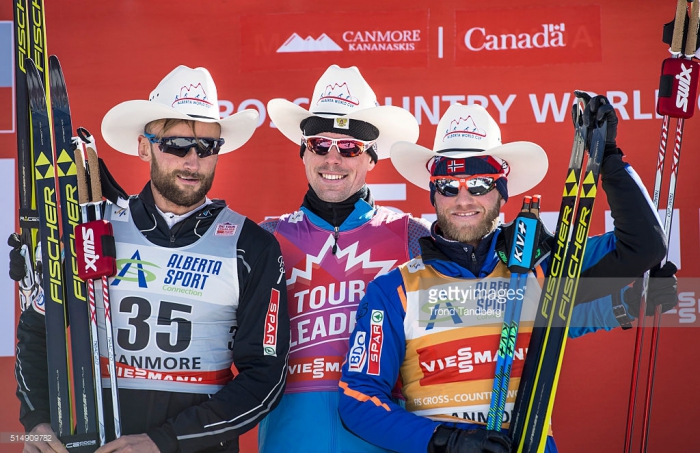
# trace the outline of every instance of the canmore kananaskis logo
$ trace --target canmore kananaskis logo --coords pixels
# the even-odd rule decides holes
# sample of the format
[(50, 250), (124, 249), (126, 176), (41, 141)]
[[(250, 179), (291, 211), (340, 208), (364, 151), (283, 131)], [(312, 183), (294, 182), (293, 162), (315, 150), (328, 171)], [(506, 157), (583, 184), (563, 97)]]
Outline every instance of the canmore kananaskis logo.
[(317, 39), (310, 36), (303, 38), (295, 32), (275, 51), (278, 53), (290, 53), (340, 51), (347, 50), (353, 52), (400, 51), (415, 51), (417, 44), (421, 42), (421, 29), (410, 29), (400, 30), (347, 30), (342, 33), (342, 40), (345, 44), (346, 50), (323, 32)]

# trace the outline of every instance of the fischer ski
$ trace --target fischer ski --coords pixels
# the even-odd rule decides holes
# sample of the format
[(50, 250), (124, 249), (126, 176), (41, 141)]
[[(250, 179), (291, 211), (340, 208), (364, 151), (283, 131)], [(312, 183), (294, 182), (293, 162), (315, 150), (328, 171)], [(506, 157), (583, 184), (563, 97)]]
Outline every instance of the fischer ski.
[(96, 434), (95, 417), (95, 390), (90, 348), (91, 341), (88, 323), (88, 312), (85, 283), (78, 276), (76, 249), (74, 229), (80, 220), (80, 209), (78, 205), (78, 186), (76, 165), (73, 152), (71, 119), (65, 80), (58, 58), (52, 54), (49, 59), (49, 69), (50, 91), (56, 154), (55, 168), (58, 180), (64, 264), (65, 299), (68, 309), (74, 391), (75, 397), (76, 434)]
[(61, 438), (71, 433), (71, 401), (67, 358), (68, 354), (66, 333), (67, 323), (64, 296), (57, 197), (50, 124), (45, 94), (41, 76), (32, 60), (28, 58), (25, 63), (27, 71), (27, 83), (32, 122), (32, 130), (38, 213), (40, 228), (42, 267), (42, 284), (44, 292), (48, 370), (49, 394), (51, 402), (51, 423), (53, 431)]
[[(70, 209), (77, 210), (77, 204), (62, 206), (57, 189), (56, 176), (61, 180), (60, 186), (70, 198), (75, 191), (75, 183), (69, 183), (71, 172), (75, 177), (75, 165), (67, 161), (68, 152), (63, 152), (55, 163), (48, 108), (40, 74), (31, 59), (26, 59), (27, 81), (31, 113), (38, 214), (39, 214), (42, 264), (42, 285), (44, 293), (49, 393), (52, 429), (71, 452), (93, 451), (96, 446), (94, 420), (94, 403), (95, 397), (89, 355), (85, 357), (83, 344), (73, 345), (73, 362), (80, 374), (74, 382), (79, 398), (74, 403), (71, 388), (68, 340), (68, 310), (79, 319), (82, 315), (76, 311), (81, 304), (71, 311), (66, 305), (80, 300), (72, 292), (79, 294), (81, 282), (73, 277), (72, 234), (58, 222), (69, 223), (68, 229), (72, 231), (69, 218), (59, 219), (60, 214), (67, 216)], [(63, 122), (62, 129), (66, 124), (67, 95), (57, 85), (58, 96), (66, 99), (59, 100), (58, 123)], [(80, 327), (77, 319), (78, 326), (71, 330), (71, 337), (82, 340), (87, 327)], [(74, 406), (82, 423), (78, 423), (78, 433), (74, 432), (72, 414)], [(66, 260), (66, 268), (70, 273), (63, 274), (62, 251), (69, 250), (70, 258)], [(86, 359), (88, 364), (87, 369), (83, 364)], [(87, 314), (87, 307), (83, 303), (83, 308)]]
[[(564, 194), (555, 236), (555, 246), (549, 275), (546, 280), (534, 329), (518, 396), (521, 400), (513, 425), (514, 441), (517, 452), (543, 452), (545, 446), (570, 322), (580, 276), (582, 259), (585, 252), (605, 144), (607, 121), (586, 129), (582, 124), (583, 102), (578, 94), (578, 113), (575, 122), (576, 131), (568, 175), (565, 183)], [(589, 156), (582, 181), (581, 170), (588, 135), (591, 135)], [(575, 204), (576, 210), (573, 223), (571, 219)], [(542, 328), (540, 322), (546, 322), (546, 328)]]
[(490, 406), (487, 419), (487, 429), (500, 431), (503, 421), (514, 357), (517, 337), (528, 275), (534, 266), (535, 254), (539, 240), (539, 219), (540, 195), (533, 196), (525, 196), (521, 211), (512, 223), (514, 230), (510, 253), (507, 264), (511, 274), (505, 306), (504, 318), (497, 358), (495, 375)]
[(28, 308), (34, 298), (38, 297), (39, 286), (35, 276), (35, 268), (33, 255), (37, 245), (37, 237), (39, 226), (38, 214), (34, 196), (34, 167), (31, 144), (30, 129), (30, 117), (26, 75), (25, 60), (30, 50), (27, 9), (25, 0), (14, 0), (15, 58), (15, 103), (17, 138), (17, 159), (19, 202), (19, 217), (20, 235), (19, 244), (11, 243), (13, 247), (20, 247), (21, 252), (25, 259), (26, 275), (19, 285), (20, 306), (22, 311)]

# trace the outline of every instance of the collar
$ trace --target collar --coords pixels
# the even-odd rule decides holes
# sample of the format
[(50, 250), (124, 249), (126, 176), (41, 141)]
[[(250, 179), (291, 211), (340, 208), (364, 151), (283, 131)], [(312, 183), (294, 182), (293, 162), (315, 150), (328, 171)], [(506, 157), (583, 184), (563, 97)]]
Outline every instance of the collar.
[[(361, 199), (354, 204), (354, 209), (338, 227), (338, 231), (341, 232), (348, 231), (358, 227), (369, 221), (375, 215), (376, 209), (374, 205), (367, 203), (365, 200)], [(310, 222), (319, 227), (328, 230), (334, 230), (335, 227), (305, 206), (303, 206), (299, 209), (304, 212)]]
[[(495, 248), (500, 227), (495, 230), (482, 239), (477, 247), (467, 244), (447, 239), (443, 237), (436, 221), (431, 225), (431, 237), (421, 239), (421, 248), (424, 255), (424, 260), (434, 259), (451, 262), (463, 269), (469, 271), (469, 275), (460, 270), (451, 272), (462, 276), (475, 277), (481, 277), (485, 276), (493, 270), (496, 260)], [(424, 250), (424, 245), (428, 246), (428, 242), (434, 244), (426, 250)]]

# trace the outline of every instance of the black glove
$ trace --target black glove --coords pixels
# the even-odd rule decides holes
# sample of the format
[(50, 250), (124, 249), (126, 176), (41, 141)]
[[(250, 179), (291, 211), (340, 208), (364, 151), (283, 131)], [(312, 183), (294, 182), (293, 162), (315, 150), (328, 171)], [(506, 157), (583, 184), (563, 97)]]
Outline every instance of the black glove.
[[(42, 267), (40, 258), (37, 257), (36, 264), (36, 268), (32, 270), (33, 266), (28, 246), (22, 244), (20, 236), (16, 233), (12, 233), (8, 239), (7, 243), (12, 248), (10, 252), (10, 266), (9, 273), (11, 278), (19, 283), (19, 287), (20, 307), (22, 311), (26, 310), (31, 305), (35, 303), (39, 306), (43, 305), (43, 290), (40, 283)], [(36, 252), (39, 256), (41, 254), (39, 245)]]
[[(590, 127), (601, 124), (607, 120), (605, 147), (604, 149), (603, 160), (610, 155), (618, 154), (623, 154), (617, 147), (616, 142), (618, 119), (614, 108), (610, 105), (609, 101), (605, 96), (599, 95), (592, 98), (589, 94), (583, 91), (576, 90), (574, 93), (578, 97), (583, 99), (586, 105), (581, 118), (584, 127)], [(579, 106), (575, 103), (572, 109), (572, 117), (576, 123), (576, 112)], [(587, 139), (586, 148), (590, 150), (590, 142), (592, 134), (588, 134)]]
[(18, 282), (23, 280), (26, 274), (25, 257), (22, 252), (20, 236), (16, 233), (12, 233), (8, 239), (7, 243), (11, 248), (9, 255), (10, 259), (9, 274), (11, 279)]
[(469, 429), (469, 430), (447, 427), (441, 424), (435, 431), (428, 445), (428, 453), (509, 453), (511, 449), (511, 441), (507, 434), (496, 431), (481, 429)]
[[(677, 287), (677, 280), (675, 276), (678, 267), (672, 262), (668, 261), (661, 267), (654, 267), (650, 272), (648, 287), (646, 310), (646, 316), (654, 316), (656, 306), (661, 306), (661, 312), (663, 313), (674, 308), (678, 302)], [(641, 295), (643, 288), (643, 277), (639, 277), (634, 283), (633, 286), (624, 292), (624, 301), (629, 307), (631, 316), (637, 317), (639, 314)]]

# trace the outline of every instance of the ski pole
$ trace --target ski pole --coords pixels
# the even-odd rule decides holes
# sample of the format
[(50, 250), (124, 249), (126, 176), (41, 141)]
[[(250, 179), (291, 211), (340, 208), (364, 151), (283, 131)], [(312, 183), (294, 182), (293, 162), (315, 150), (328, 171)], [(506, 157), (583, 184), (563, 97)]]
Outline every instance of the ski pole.
[[(698, 0), (692, 0), (688, 37), (685, 49), (685, 59), (681, 59), (682, 41), (688, 1), (678, 0), (674, 25), (674, 31), (670, 51), (673, 57), (665, 60), (662, 66), (662, 73), (659, 102), (657, 109), (663, 116), (653, 195), (653, 203), (656, 210), (659, 206), (666, 154), (670, 117), (678, 118), (674, 143), (674, 150), (664, 228), (665, 235), (669, 244), (671, 237), (671, 228), (684, 120), (693, 115), (698, 67), (691, 59), (695, 51), (698, 23)], [(632, 446), (632, 437), (634, 433), (634, 421), (636, 413), (636, 402), (641, 364), (642, 346), (644, 342), (644, 326), (645, 322), (649, 272), (644, 275), (642, 296), (640, 303), (634, 353), (624, 448), (624, 453), (630, 453)], [(658, 346), (661, 314), (660, 308), (656, 307), (653, 322), (650, 353), (647, 375), (643, 420), (641, 451), (647, 452), (654, 378)]]
[[(95, 385), (96, 401), (98, 424), (98, 433), (100, 446), (106, 444), (106, 438), (104, 416), (104, 406), (102, 394), (102, 388), (99, 343), (94, 283), (94, 279), (87, 279), (88, 304), (93, 364), (93, 370), (95, 378)], [(89, 193), (84, 155), (84, 147), (86, 143), (80, 135), (73, 138), (75, 146), (75, 160), (78, 171), (78, 184), (79, 202), (81, 209), (82, 224), (90, 221), (89, 208)], [(81, 229), (80, 224), (75, 229)]]
[(508, 266), (511, 271), (511, 276), (508, 288), (503, 324), (497, 357), (496, 368), (490, 406), (487, 421), (487, 430), (500, 430), (507, 400), (509, 383), (511, 378), (515, 349), (527, 279), (532, 267), (539, 237), (538, 217), (540, 198), (538, 194), (533, 197), (526, 196), (520, 213), (513, 222), (514, 230), (512, 244), (508, 262)]
[[(82, 205), (84, 218), (87, 218), (90, 222), (82, 225), (81, 230), (89, 232), (92, 236), (92, 246), (95, 247), (103, 241), (104, 236), (97, 231), (102, 232), (106, 237), (112, 237), (111, 249), (114, 247), (110, 224), (102, 220), (101, 204), (102, 200), (102, 195), (99, 171), (99, 164), (94, 139), (90, 133), (83, 128), (78, 128), (79, 139), (85, 143), (85, 156), (84, 160), (88, 178), (82, 189), (88, 191), (88, 202)], [(91, 267), (95, 271), (86, 272), (82, 277), (87, 280), (91, 290), (89, 290), (94, 302), (94, 280), (99, 277), (103, 302), (106, 338), (106, 351), (111, 392), (115, 435), (118, 439), (121, 435), (121, 422), (118, 391), (116, 362), (111, 314), (108, 277), (115, 274), (114, 257), (108, 257), (103, 249), (102, 258), (107, 260), (107, 267), (100, 265), (85, 266), (82, 268)], [(88, 253), (81, 250), (81, 254), (88, 262)], [(95, 310), (91, 305), (91, 316)], [(81, 245), (87, 241), (78, 241)]]

